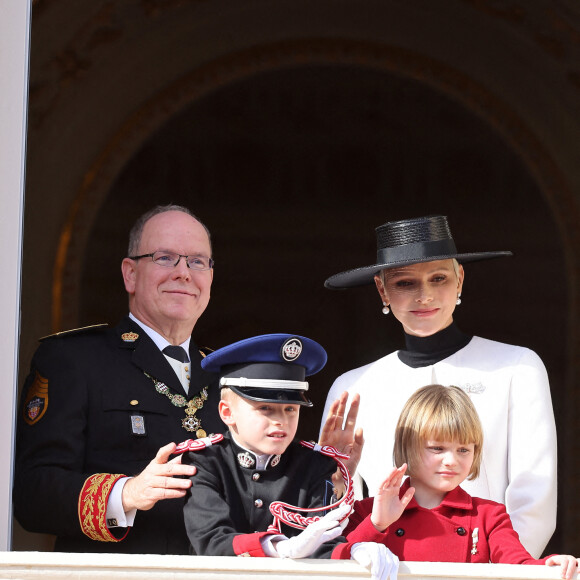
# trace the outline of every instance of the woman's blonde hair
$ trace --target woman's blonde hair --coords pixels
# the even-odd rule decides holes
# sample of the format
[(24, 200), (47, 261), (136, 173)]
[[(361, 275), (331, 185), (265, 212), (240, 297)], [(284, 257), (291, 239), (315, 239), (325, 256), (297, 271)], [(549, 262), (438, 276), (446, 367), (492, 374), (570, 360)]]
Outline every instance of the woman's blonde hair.
[(393, 454), (395, 465), (399, 466), (406, 462), (408, 466), (407, 472), (411, 477), (420, 460), (421, 450), (426, 440), (431, 439), (439, 441), (456, 441), (462, 444), (474, 444), (474, 460), (467, 479), (472, 480), (479, 476), (483, 442), (483, 432), (478, 414), (468, 395), (457, 386), (428, 385), (419, 389), (409, 398), (400, 415), (396, 428)]

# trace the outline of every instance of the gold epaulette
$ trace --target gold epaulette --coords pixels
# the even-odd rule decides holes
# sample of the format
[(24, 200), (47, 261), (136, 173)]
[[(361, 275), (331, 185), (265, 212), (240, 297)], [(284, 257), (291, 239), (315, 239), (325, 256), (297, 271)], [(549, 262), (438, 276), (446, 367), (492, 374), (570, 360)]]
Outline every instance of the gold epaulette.
[(209, 354), (215, 351), (212, 349), (208, 347), (200, 347), (199, 350), (199, 352), (204, 359), (208, 354)]
[(103, 323), (101, 324), (91, 325), (79, 328), (62, 331), (39, 338), (39, 341), (43, 341), (49, 339), (59, 337), (66, 337), (93, 331), (96, 330), (102, 330), (108, 327), (108, 323)]

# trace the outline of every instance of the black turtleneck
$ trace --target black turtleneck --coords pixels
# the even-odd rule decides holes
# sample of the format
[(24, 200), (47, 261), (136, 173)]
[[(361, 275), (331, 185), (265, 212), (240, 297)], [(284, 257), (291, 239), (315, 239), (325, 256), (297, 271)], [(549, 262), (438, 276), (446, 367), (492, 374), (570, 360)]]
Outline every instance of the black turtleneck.
[(440, 331), (430, 336), (424, 337), (413, 336), (405, 333), (405, 337), (406, 349), (398, 351), (398, 357), (405, 364), (413, 368), (420, 368), (434, 364), (450, 356), (464, 347), (471, 341), (472, 337), (461, 332), (453, 322), (451, 325)]

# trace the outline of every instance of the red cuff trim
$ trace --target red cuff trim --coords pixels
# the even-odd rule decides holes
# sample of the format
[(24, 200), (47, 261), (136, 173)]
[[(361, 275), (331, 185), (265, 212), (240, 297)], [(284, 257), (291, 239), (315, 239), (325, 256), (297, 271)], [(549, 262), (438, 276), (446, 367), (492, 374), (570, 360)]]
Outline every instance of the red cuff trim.
[(238, 556), (261, 557), (267, 557), (263, 550), (260, 540), (264, 537), (272, 534), (269, 532), (257, 532), (250, 534), (242, 534), (234, 536), (233, 545), (234, 553)]
[(331, 559), (351, 559), (351, 549), (355, 542), (349, 542), (347, 543), (339, 543), (333, 550), (331, 554)]
[(81, 528), (84, 534), (93, 540), (107, 542), (118, 542), (125, 538), (128, 533), (130, 528), (126, 530), (122, 537), (118, 538), (113, 535), (106, 524), (106, 510), (109, 495), (115, 483), (126, 475), (101, 473), (95, 474), (87, 478), (79, 495), (78, 510), (79, 520)]

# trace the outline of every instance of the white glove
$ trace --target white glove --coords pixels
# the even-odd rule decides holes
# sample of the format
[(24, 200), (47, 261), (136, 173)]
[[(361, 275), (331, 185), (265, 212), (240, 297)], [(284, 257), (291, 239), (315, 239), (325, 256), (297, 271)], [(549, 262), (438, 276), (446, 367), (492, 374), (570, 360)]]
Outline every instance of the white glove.
[(351, 549), (351, 558), (370, 571), (372, 580), (397, 580), (399, 564), (399, 559), (383, 544), (372, 542), (361, 542), (353, 545)]
[(341, 535), (346, 523), (341, 524), (340, 520), (346, 516), (351, 510), (351, 506), (344, 504), (328, 513), (319, 520), (309, 525), (298, 535), (288, 539), (282, 540), (276, 544), (276, 549), (279, 557), (284, 558), (306, 558), (309, 556), (324, 543)]

